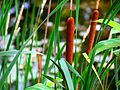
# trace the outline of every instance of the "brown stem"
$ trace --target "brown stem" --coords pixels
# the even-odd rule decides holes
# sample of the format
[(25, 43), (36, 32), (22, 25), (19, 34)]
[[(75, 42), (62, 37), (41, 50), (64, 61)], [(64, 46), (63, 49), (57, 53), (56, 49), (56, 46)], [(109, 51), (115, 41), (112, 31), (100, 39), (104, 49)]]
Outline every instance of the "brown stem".
[[(45, 31), (44, 42), (43, 49), (42, 53), (44, 53), (45, 47), (45, 42), (47, 35), (48, 25), (49, 17), (47, 20)], [(51, 7), (51, 0), (49, 0), (49, 4), (48, 11), (48, 15), (49, 15)]]
[[(42, 67), (42, 64), (40, 54), (37, 54), (38, 64), (38, 83), (40, 83), (40, 79)], [(40, 52), (38, 50), (35, 51)]]

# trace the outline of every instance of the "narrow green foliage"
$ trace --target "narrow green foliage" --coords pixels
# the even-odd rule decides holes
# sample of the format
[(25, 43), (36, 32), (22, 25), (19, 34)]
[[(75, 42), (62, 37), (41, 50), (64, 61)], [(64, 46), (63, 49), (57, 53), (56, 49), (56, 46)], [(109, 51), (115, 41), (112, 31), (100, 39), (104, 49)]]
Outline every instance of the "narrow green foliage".
[[(116, 29), (114, 30), (118, 30), (120, 33), (120, 24), (114, 21), (110, 20), (108, 24), (110, 26), (114, 28), (114, 29), (111, 29), (113, 30)], [(98, 20), (97, 21), (97, 22), (102, 23), (103, 23), (103, 20), (105, 19), (100, 19)], [(106, 21), (105, 20), (104, 24), (107, 24), (108, 20), (107, 18)]]
[(6, 19), (9, 11), (13, 2), (13, 0), (10, 0), (9, 3), (5, 9), (4, 5), (5, 7), (5, 3), (3, 1), (2, 8), (2, 15), (0, 19), (2, 19), (0, 21), (0, 32), (3, 32), (1, 30), (4, 30), (2, 29), (6, 22)]
[[(119, 7), (120, 7), (120, 4), (119, 4), (120, 0), (117, 0), (113, 2), (112, 6), (109, 9), (107, 12), (105, 16), (102, 24), (100, 30), (102, 29), (102, 26), (105, 29), (111, 19), (111, 21), (120, 9)], [(104, 30), (103, 31), (99, 31), (98, 35), (98, 34), (95, 42), (96, 44), (98, 42), (102, 34), (102, 35)], [(108, 17), (110, 18), (108, 20), (107, 23), (104, 25), (104, 23)], [(113, 11), (111, 12), (111, 11)], [(109, 16), (110, 16), (110, 17)]]
[(62, 69), (65, 76), (68, 88), (68, 90), (74, 90), (73, 82), (71, 77), (70, 74), (70, 73), (66, 64), (65, 59), (61, 58), (60, 62), (59, 60), (61, 66), (61, 70)]
[[(12, 68), (18, 59), (19, 55), (20, 55), (27, 44), (31, 39), (33, 36), (41, 26), (46, 20), (47, 18), (51, 16), (63, 5), (68, 1), (66, 0), (62, 1), (49, 15), (50, 16), (47, 16), (43, 22), (37, 27), (29, 37), (24, 43), (21, 47), (19, 51), (17, 53), (10, 65), (7, 69), (4, 75), (1, 79), (0, 84), (0, 90), (4, 84), (4, 82), (8, 76)], [(8, 50), (9, 48), (6, 49)], [(9, 43), (8, 47), (9, 45), (10, 45)]]
[(71, 65), (67, 62), (66, 63), (68, 68), (74, 75), (75, 73), (75, 76), (79, 77), (84, 85), (84, 81), (82, 77)]
[(18, 8), (19, 4), (18, 6), (18, 0), (15, 0), (15, 5), (16, 17), (18, 17)]
[(60, 83), (62, 81), (58, 81), (58, 80), (46, 75), (43, 75), (44, 77), (56, 84), (57, 84), (63, 88), (65, 87)]
[[(52, 49), (54, 38), (54, 36), (52, 32), (50, 39), (50, 41), (48, 51), (46, 60), (44, 70), (44, 74), (47, 74), (48, 67), (50, 59), (50, 57), (52, 53)], [(44, 76), (43, 78), (44, 83), (45, 81)]]
[[(56, 62), (58, 60), (60, 60), (62, 53), (66, 45), (66, 42), (59, 51), (58, 53), (60, 54), (57, 54), (55, 61)], [(54, 64), (53, 63), (50, 67), (50, 70), (53, 68)]]
[(24, 90), (53, 90), (51, 88), (43, 84), (39, 83), (37, 84), (36, 84), (33, 86), (27, 88)]
[[(26, 88), (27, 83), (28, 79), (28, 75), (30, 70), (30, 66), (31, 58), (31, 53), (28, 58), (28, 61), (26, 67), (25, 73), (24, 84), (24, 88)], [(29, 34), (30, 36), (33, 30), (34, 24), (35, 10), (35, 6), (36, 2), (35, 1), (33, 6), (32, 13), (32, 18), (30, 24), (30, 30)], [(32, 50), (33, 46), (34, 37), (33, 35), (32, 40), (30, 47), (30, 52)], [(24, 22), (27, 23), (27, 20)], [(23, 34), (24, 36), (25, 38), (25, 34)], [(26, 16), (27, 18), (27, 15)], [(25, 33), (25, 32), (24, 31), (24, 33)]]
[[(26, 37), (27, 26), (28, 16), (28, 10), (27, 10), (24, 23), (23, 27), (22, 36), (22, 46), (24, 42)], [(32, 21), (31, 20), (31, 22), (32, 22)]]
[[(80, 5), (79, 7), (80, 1), (81, 0), (76, 0), (76, 19), (75, 17), (76, 21), (76, 25), (75, 38), (77, 40), (78, 29), (79, 21), (79, 9)], [(77, 52), (77, 46), (75, 44), (75, 53), (74, 64), (74, 68), (77, 69), (77, 62), (78, 64), (77, 57), (78, 57)], [(76, 75), (73, 75), (73, 76), (74, 89), (76, 90), (76, 83), (77, 79), (76, 81)]]
[(95, 45), (95, 46), (92, 51), (91, 51), (89, 55), (91, 59), (91, 57), (92, 55), (95, 50), (95, 54), (97, 54), (103, 51), (109, 49), (113, 49), (111, 48), (120, 46), (120, 42), (119, 41), (120, 39), (119, 38), (115, 38), (110, 40), (105, 40), (101, 41)]
[[(19, 67), (19, 62), (17, 60), (16, 65), (16, 88), (15, 86), (16, 90), (18, 90), (19, 84), (19, 72), (18, 65)], [(20, 35), (19, 32), (16, 40), (16, 48), (19, 49), (20, 39)]]

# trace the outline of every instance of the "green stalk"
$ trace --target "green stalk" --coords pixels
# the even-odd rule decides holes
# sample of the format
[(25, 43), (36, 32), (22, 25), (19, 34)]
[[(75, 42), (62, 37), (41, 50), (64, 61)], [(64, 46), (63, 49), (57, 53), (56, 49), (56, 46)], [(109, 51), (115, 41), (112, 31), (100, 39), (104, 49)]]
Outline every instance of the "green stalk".
[[(54, 38), (54, 34), (53, 31), (50, 38), (49, 49), (48, 47), (47, 57), (45, 63), (45, 68), (44, 66), (45, 70), (44, 68), (44, 74), (48, 74), (47, 73), (49, 62), (51, 60), (49, 60), (52, 53), (52, 47)], [(58, 5), (57, 6), (47, 17), (43, 22), (54, 13), (60, 9), (68, 0), (64, 0)], [(45, 83), (45, 78), (43, 76), (43, 81), (41, 81)]]
[(16, 15), (16, 19), (18, 16), (18, 0), (15, 0), (15, 5)]
[[(29, 54), (27, 65), (25, 72), (24, 86), (24, 90), (26, 88), (27, 84), (28, 76), (30, 69), (30, 64), (31, 58), (31, 54)], [(35, 1), (34, 4), (32, 11), (32, 17), (30, 25), (30, 30), (29, 34), (30, 36), (33, 31), (33, 27), (35, 14)], [(32, 42), (30, 46), (30, 51), (31, 51), (33, 46), (34, 36), (32, 38)]]
[[(109, 55), (110, 50), (106, 50), (104, 53), (102, 61), (100, 66), (98, 70), (98, 75), (101, 76), (103, 68), (103, 66), (107, 57), (108, 53)], [(93, 83), (93, 87), (95, 88), (97, 83), (97, 77), (94, 77), (95, 79)]]
[[(114, 75), (116, 73), (115, 77), (115, 81), (117, 84), (118, 80), (118, 63), (117, 62), (118, 56), (115, 61), (114, 59), (114, 65), (115, 69), (114, 70)], [(119, 90), (118, 85), (116, 85), (116, 90)], [(116, 38), (116, 34), (111, 36), (114, 38)], [(113, 48), (114, 51), (116, 48)]]
[[(7, 68), (5, 73), (4, 76), (3, 75), (0, 81), (0, 88), (1, 90), (3, 86), (5, 81), (13, 67), (16, 62), (18, 58), (21, 54), (23, 50), (27, 44), (31, 39), (33, 36), (37, 31), (43, 24), (46, 20), (46, 19), (54, 14), (59, 8), (65, 4), (68, 0), (63, 0), (50, 14), (45, 18), (43, 22), (41, 22), (41, 24), (36, 28), (35, 29), (33, 32), (32, 34), (31, 32), (31, 34), (25, 42), (21, 47), (19, 50), (11, 63), (8, 68)], [(49, 58), (48, 59), (49, 61)]]
[(24, 23), (23, 25), (22, 38), (22, 46), (25, 40), (27, 27), (28, 15), (28, 10), (27, 10)]
[[(13, 2), (13, 0), (10, 0), (8, 5), (4, 5), (6, 4), (3, 2), (2, 7), (2, 15), (0, 19), (1, 19), (0, 22), (0, 32), (2, 32), (3, 25), (7, 24), (6, 23), (5, 18), (7, 18), (8, 13), (10, 9)], [(3, 7), (6, 6), (6, 8)]]
[[(18, 78), (19, 74), (18, 63), (18, 61), (17, 59), (16, 66), (16, 84), (15, 89), (18, 90), (19, 84), (19, 76)], [(19, 42), (20, 38), (20, 34), (19, 31), (17, 36), (16, 43), (16, 49), (19, 50), (19, 46), (20, 42), (19, 44), (20, 40)]]
[[(56, 52), (57, 54), (56, 49), (58, 43), (58, 39), (61, 37), (57, 35), (59, 35), (58, 27), (59, 28), (60, 21), (60, 17), (61, 13), (60, 14), (61, 9), (61, 7), (56, 13), (55, 19), (55, 23), (54, 36), (54, 56), (56, 60)], [(63, 0), (58, 0), (58, 5), (61, 1)], [(56, 90), (56, 83), (55, 85), (55, 90)], [(55, 77), (56, 79), (56, 75), (55, 73)], [(56, 74), (56, 69), (55, 72)], [(54, 61), (56, 61), (55, 59)], [(58, 46), (58, 48), (59, 48), (59, 47)], [(58, 52), (59, 52), (59, 51), (58, 50)], [(55, 70), (55, 67), (54, 68)]]
[[(76, 0), (76, 32), (75, 33), (76, 37), (75, 37), (77, 41), (78, 28), (79, 22), (79, 6), (80, 0)], [(74, 64), (74, 68), (77, 69), (77, 62), (78, 64), (77, 57), (78, 57), (77, 52), (77, 46), (75, 44), (75, 53)], [(73, 74), (73, 78), (74, 88), (76, 90), (77, 80), (76, 76), (77, 75)]]

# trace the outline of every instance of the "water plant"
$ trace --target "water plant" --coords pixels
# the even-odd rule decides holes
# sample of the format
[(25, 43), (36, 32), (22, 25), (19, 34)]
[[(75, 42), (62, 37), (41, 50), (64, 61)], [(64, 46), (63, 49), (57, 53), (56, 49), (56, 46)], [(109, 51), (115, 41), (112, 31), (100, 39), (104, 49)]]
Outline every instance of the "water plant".
[[(82, 10), (81, 11), (82, 5), (86, 0), (74, 0), (76, 1), (70, 0), (71, 1), (65, 0), (58, 0), (57, 2), (52, 0), (46, 1), (48, 0), (33, 0), (33, 2), (30, 0), (26, 0), (22, 1), (18, 0), (2, 0), (0, 4), (1, 5), (0, 10), (0, 90), (24, 90), (22, 89), (29, 90), (94, 90), (111, 90), (110, 88), (117, 90), (119, 90), (120, 86), (119, 73), (120, 68), (119, 66), (120, 40), (119, 36), (120, 30), (120, 23), (114, 20), (119, 16), (120, 4), (119, 5), (120, 0), (111, 0), (106, 12), (102, 14), (99, 8), (101, 4), (106, 1), (95, 0), (95, 8), (91, 14), (92, 16), (91, 21), (85, 21), (84, 25), (85, 27), (89, 26), (88, 22), (90, 22), (90, 27), (89, 36), (87, 33), (84, 40), (78, 35), (82, 33), (80, 29), (82, 27), (81, 24), (84, 21), (80, 21), (85, 15), (81, 16)], [(104, 34), (110, 36), (101, 40)], [(66, 31), (60, 31), (63, 24), (64, 24), (63, 29)], [(48, 27), (50, 22), (52, 22), (52, 27)], [(100, 26), (99, 30), (97, 29), (98, 23)], [(63, 14), (67, 15), (64, 19)], [(84, 32), (86, 32), (86, 28), (84, 28)], [(89, 7), (88, 11), (91, 10)], [(119, 21), (119, 18), (116, 19)], [(78, 42), (80, 39), (80, 43)]]

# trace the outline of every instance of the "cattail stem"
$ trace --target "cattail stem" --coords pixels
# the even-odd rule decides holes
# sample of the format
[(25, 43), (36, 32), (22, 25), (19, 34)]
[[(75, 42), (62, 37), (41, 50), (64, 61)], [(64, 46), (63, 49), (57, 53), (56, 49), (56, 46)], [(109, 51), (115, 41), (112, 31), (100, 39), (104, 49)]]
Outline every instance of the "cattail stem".
[(74, 37), (74, 29), (75, 31), (74, 19), (75, 18), (72, 17), (68, 18), (67, 22), (67, 26), (66, 37), (66, 59), (68, 63), (72, 65), (73, 53)]
[[(47, 36), (48, 26), (49, 18), (47, 18), (47, 21), (45, 31), (44, 40), (43, 49), (42, 53), (44, 53), (45, 47), (45, 41)], [(49, 5), (47, 14), (49, 15), (50, 14), (51, 6), (51, 0), (49, 0)]]
[(73, 3), (73, 0), (70, 0), (70, 15), (72, 18), (72, 9), (73, 5), (72, 7)]
[(98, 9), (100, 0), (96, 0), (96, 4), (95, 9)]
[[(37, 54), (38, 64), (38, 83), (40, 83), (41, 74), (42, 66), (41, 58), (40, 54)], [(40, 52), (38, 50), (35, 51)]]
[[(87, 45), (86, 52), (88, 55), (91, 50), (93, 46), (95, 36), (96, 32), (96, 28), (97, 22), (91, 22), (90, 32), (89, 33)], [(95, 9), (93, 12), (92, 19), (92, 21), (97, 20), (98, 20), (99, 15), (99, 11)]]

